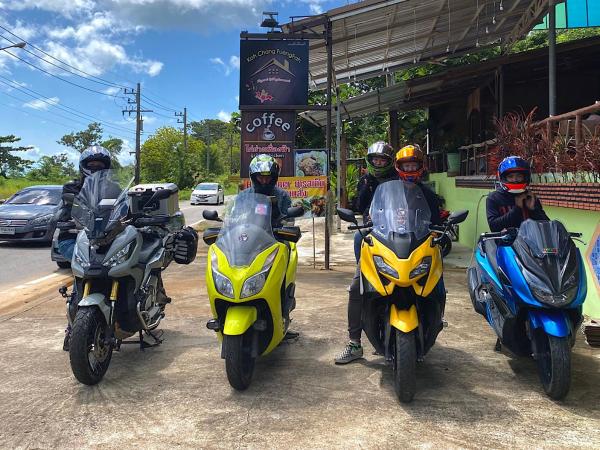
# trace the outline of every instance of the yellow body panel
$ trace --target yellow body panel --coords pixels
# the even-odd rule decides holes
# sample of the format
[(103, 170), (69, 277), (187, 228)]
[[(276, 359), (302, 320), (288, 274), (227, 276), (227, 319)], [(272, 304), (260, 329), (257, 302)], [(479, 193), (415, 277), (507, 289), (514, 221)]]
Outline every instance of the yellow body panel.
[[(206, 276), (206, 284), (212, 312), (214, 318), (219, 319), (215, 305), (215, 299), (225, 300), (231, 304), (244, 305), (249, 302), (259, 299), (264, 299), (269, 307), (273, 321), (273, 335), (270, 342), (263, 355), (271, 352), (283, 339), (286, 332), (282, 309), (281, 288), (285, 276), (286, 286), (295, 281), (295, 277), (297, 262), (296, 244), (290, 243), (290, 249), (283, 243), (277, 242), (257, 255), (250, 266), (240, 267), (230, 267), (226, 257), (216, 244), (212, 244), (209, 249)], [(245, 280), (261, 271), (268, 257), (275, 249), (279, 249), (262, 290), (252, 297), (240, 298), (241, 291)], [(228, 298), (217, 292), (212, 275), (212, 254), (217, 256), (218, 271), (231, 281), (234, 291), (234, 298)], [(222, 340), (222, 333), (218, 333), (218, 337)], [(255, 315), (257, 308), (252, 308)]]
[(417, 328), (419, 324), (416, 306), (412, 305), (408, 310), (399, 310), (396, 306), (392, 304), (390, 310), (390, 322), (391, 326), (405, 333), (408, 333)]
[(234, 306), (227, 309), (227, 310), (223, 332), (224, 335), (242, 335), (252, 326), (257, 319), (257, 311), (255, 307), (251, 306)]
[[(365, 278), (381, 296), (391, 295), (395, 286), (404, 287), (412, 287), (417, 295), (425, 298), (434, 289), (443, 273), (442, 259), (439, 246), (432, 244), (432, 235), (410, 254), (407, 259), (399, 259), (394, 252), (371, 235), (372, 246), (363, 241), (360, 260), (361, 272)], [(400, 277), (396, 278), (389, 275), (380, 273), (377, 269), (374, 260), (374, 256), (380, 256), (388, 265), (396, 270)], [(423, 274), (411, 279), (408, 274), (417, 267), (423, 259), (428, 256), (432, 258), (431, 265), (428, 273)], [(422, 277), (428, 277), (424, 287), (417, 283)], [(385, 287), (381, 280), (380, 275), (391, 282)]]

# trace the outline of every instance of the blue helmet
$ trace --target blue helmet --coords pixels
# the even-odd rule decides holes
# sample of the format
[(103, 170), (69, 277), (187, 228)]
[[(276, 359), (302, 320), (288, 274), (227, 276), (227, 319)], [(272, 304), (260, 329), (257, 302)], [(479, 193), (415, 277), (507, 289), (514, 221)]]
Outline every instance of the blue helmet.
[[(515, 156), (509, 156), (504, 158), (499, 165), (497, 175), (502, 189), (510, 193), (517, 194), (525, 191), (530, 182), (531, 176), (531, 171), (530, 164), (522, 158)], [(511, 183), (506, 180), (507, 175), (515, 172), (523, 173), (525, 177), (524, 181), (520, 183)]]

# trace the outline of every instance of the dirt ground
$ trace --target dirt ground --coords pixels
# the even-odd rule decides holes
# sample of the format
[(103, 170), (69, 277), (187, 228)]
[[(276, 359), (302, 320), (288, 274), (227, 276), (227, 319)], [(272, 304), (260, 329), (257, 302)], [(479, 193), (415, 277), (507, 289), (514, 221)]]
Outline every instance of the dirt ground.
[(298, 273), (297, 304), (292, 328), (302, 334), (297, 341), (283, 344), (270, 355), (259, 360), (252, 385), (246, 392), (236, 392), (229, 387), (215, 334), (204, 327), (210, 313), (204, 285), (205, 249), (191, 266), (171, 266), (165, 278), (166, 289), (173, 298), (162, 326), (165, 342), (160, 347), (140, 352), (136, 346), (125, 346), (114, 356), (105, 379), (95, 387), (82, 386), (72, 377), (67, 354), (61, 350), (65, 320), (63, 300), (53, 291), (18, 309), (0, 309), (0, 447), (5, 448), (373, 448), (600, 448), (600, 351), (588, 348), (579, 332), (572, 363), (573, 383), (566, 401), (554, 403), (543, 394), (532, 360), (513, 358), (493, 351), (495, 337), (482, 318), (471, 311), (464, 270), (449, 270), (446, 274), (448, 327), (441, 334), (436, 345), (418, 368), (417, 394), (412, 404), (401, 405), (395, 397), (389, 367), (367, 347), (364, 359), (345, 366), (335, 366), (332, 359), (345, 343), (347, 287), (353, 268), (351, 264), (338, 265), (332, 272), (304, 267)]

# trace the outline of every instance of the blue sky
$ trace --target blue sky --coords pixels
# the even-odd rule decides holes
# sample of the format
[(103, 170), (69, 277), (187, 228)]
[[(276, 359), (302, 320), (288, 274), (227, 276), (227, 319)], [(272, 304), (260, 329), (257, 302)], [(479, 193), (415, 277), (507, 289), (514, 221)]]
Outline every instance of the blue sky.
[[(76, 76), (49, 64), (64, 65), (30, 46), (9, 51), (52, 74), (63, 78), (66, 82), (44, 73), (0, 50), (0, 135), (14, 134), (22, 138), (21, 144), (35, 146), (26, 156), (36, 161), (41, 155), (70, 152), (55, 142), (64, 134), (83, 129), (94, 119), (104, 123), (106, 135), (122, 138), (131, 149), (135, 142), (135, 124), (120, 113), (127, 101), (117, 87), (92, 81), (106, 80), (117, 85), (134, 87), (136, 82), (142, 83), (142, 91), (153, 103), (143, 101), (142, 107), (156, 111), (145, 115), (143, 142), (158, 126), (175, 125), (174, 111), (187, 107), (190, 119), (219, 118), (226, 120), (231, 112), (237, 110), (239, 74), (239, 32), (244, 29), (258, 32), (263, 11), (279, 11), (279, 22), (286, 23), (289, 16), (314, 14), (352, 2), (345, 0), (289, 0), (279, 1), (257, 0), (0, 0), (0, 26), (0, 48), (19, 40), (16, 35), (63, 62), (98, 78), (93, 78), (67, 67), (82, 76)], [(106, 94), (91, 92), (73, 85), (69, 82)], [(127, 153), (121, 160), (126, 163), (132, 160)], [(38, 59), (27, 50), (45, 59)], [(40, 93), (46, 101), (37, 99)]]

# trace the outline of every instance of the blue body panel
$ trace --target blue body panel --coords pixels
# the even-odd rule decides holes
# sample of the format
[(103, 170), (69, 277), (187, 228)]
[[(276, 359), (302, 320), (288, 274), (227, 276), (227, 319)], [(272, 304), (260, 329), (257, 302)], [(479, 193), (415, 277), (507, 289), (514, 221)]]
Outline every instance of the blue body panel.
[(528, 313), (530, 323), (533, 329), (542, 328), (548, 334), (557, 337), (566, 337), (570, 335), (571, 331), (571, 327), (567, 316), (564, 311), (545, 309), (544, 310), (537, 309), (533, 310), (529, 310)]
[[(575, 324), (571, 323), (574, 317), (581, 316), (581, 306), (587, 296), (587, 283), (583, 261), (579, 250), (577, 256), (580, 276), (577, 295), (574, 301), (565, 308), (555, 308), (540, 302), (534, 297), (522, 272), (522, 268), (512, 247), (508, 246), (497, 246), (496, 261), (499, 270), (503, 275), (497, 275), (485, 254), (481, 253), (477, 247), (475, 251), (475, 258), (482, 282), (489, 282), (489, 287), (495, 291), (496, 301), (501, 300), (513, 316), (512, 322), (507, 322), (495, 312), (496, 319), (492, 313), (489, 303), (486, 304), (486, 318), (502, 340), (506, 332), (510, 332), (516, 317), (526, 318), (532, 329), (542, 329), (549, 335), (560, 337), (568, 337), (572, 332)], [(575, 309), (579, 314), (574, 313)]]

